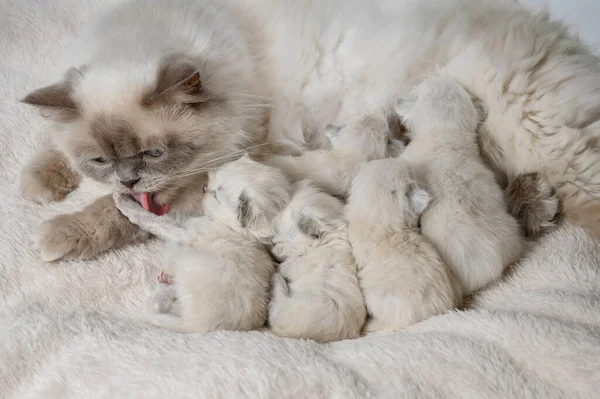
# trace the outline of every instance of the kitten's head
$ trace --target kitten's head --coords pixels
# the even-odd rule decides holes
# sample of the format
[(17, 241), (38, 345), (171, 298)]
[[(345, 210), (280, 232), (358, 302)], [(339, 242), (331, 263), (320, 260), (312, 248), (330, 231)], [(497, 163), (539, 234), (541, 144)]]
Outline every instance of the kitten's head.
[(207, 184), (204, 186), (203, 207), (206, 215), (238, 231), (247, 231), (259, 238), (269, 238), (273, 233), (274, 221), (290, 200), (292, 189), (291, 184), (279, 169), (258, 163), (250, 159), (245, 153), (240, 159), (224, 165), (214, 171), (209, 172)]
[(36, 106), (44, 115), (58, 124), (53, 142), (69, 156), (74, 167), (85, 175), (97, 181), (112, 185), (116, 191), (127, 193), (152, 193), (149, 197), (154, 202), (171, 202), (192, 184), (202, 187), (206, 167), (214, 167), (228, 160), (227, 155), (262, 140), (264, 135), (265, 107), (250, 107), (252, 100), (251, 94), (260, 94), (251, 70), (243, 65), (226, 66), (177, 54), (152, 59), (150, 55), (146, 63), (124, 62), (91, 62), (83, 68), (70, 70), (61, 82), (37, 90), (24, 97), (23, 102)]
[(399, 99), (396, 104), (396, 111), (412, 136), (421, 132), (446, 130), (450, 132), (459, 131), (475, 133), (477, 127), (485, 116), (485, 111), (480, 103), (475, 103), (467, 91), (455, 80), (447, 77), (432, 77), (413, 89), (407, 98)]
[(328, 125), (325, 130), (325, 134), (332, 148), (337, 151), (347, 154), (355, 155), (359, 158), (369, 160), (379, 159), (391, 156), (397, 156), (404, 150), (404, 144), (399, 140), (392, 137), (392, 133), (387, 120), (382, 120), (372, 117), (355, 117), (342, 126)]
[(305, 180), (296, 184), (296, 189), (291, 201), (279, 218), (276, 234), (273, 238), (273, 246), (271, 251), (274, 257), (281, 261), (290, 256), (304, 254), (312, 248), (325, 244), (332, 239), (339, 238), (340, 233), (344, 231), (345, 224), (343, 212), (344, 206), (338, 199), (320, 190), (312, 183)]
[(417, 227), (421, 215), (428, 205), (430, 200), (429, 194), (415, 179), (407, 162), (401, 159), (386, 159), (373, 161), (361, 166), (358, 173), (354, 179), (346, 210), (346, 216), (351, 223), (364, 223), (370, 226), (374, 226), (378, 229), (392, 230), (404, 227)]

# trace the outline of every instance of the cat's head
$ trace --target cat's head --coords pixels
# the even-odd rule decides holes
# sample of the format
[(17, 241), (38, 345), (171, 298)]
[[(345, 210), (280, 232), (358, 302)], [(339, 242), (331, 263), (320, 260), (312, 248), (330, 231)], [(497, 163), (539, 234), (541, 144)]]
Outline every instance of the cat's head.
[(291, 201), (279, 218), (277, 226), (277, 231), (272, 241), (273, 245), (271, 252), (276, 259), (281, 261), (291, 256), (305, 254), (312, 248), (322, 245), (331, 239), (336, 238), (344, 231), (345, 224), (344, 217), (344, 205), (336, 198), (320, 190), (311, 182), (305, 180), (296, 184), (296, 189)]
[(264, 107), (252, 107), (252, 98), (249, 93), (256, 94), (252, 84), (252, 72), (243, 71), (243, 67), (229, 67), (187, 57), (181, 54), (172, 54), (141, 65), (113, 63), (91, 63), (82, 68), (70, 70), (60, 82), (35, 90), (22, 100), (40, 109), (44, 115), (57, 124), (53, 139), (59, 149), (66, 153), (77, 170), (97, 181), (112, 185), (115, 191), (126, 193), (151, 193), (150, 199), (162, 202), (173, 201), (192, 181), (201, 187), (204, 173), (198, 173), (227, 161), (227, 156), (263, 139), (266, 114)]
[(258, 238), (267, 239), (273, 234), (274, 222), (277, 217), (283, 210), (290, 200), (292, 189), (291, 183), (279, 169), (258, 163), (245, 154), (237, 160), (226, 164), (208, 174), (208, 180), (203, 189), (203, 208), (206, 215), (238, 231), (247, 231)]
[(422, 132), (443, 130), (450, 131), (475, 132), (479, 124), (485, 119), (486, 111), (482, 103), (473, 100), (470, 94), (457, 82), (453, 79), (448, 77), (434, 77), (428, 79), (411, 91), (407, 97), (396, 101), (396, 111), (412, 137)]
[(367, 116), (354, 118), (350, 120), (345, 124), (341, 126), (333, 125), (327, 125), (325, 129), (325, 134), (333, 150), (356, 156), (367, 161), (371, 160), (397, 156), (403, 152), (404, 148), (403, 142), (393, 137), (388, 121)]
[(351, 191), (346, 209), (346, 216), (351, 223), (364, 223), (379, 229), (392, 230), (403, 227), (417, 227), (421, 215), (428, 206), (430, 199), (429, 193), (417, 182), (407, 162), (399, 158), (390, 158), (370, 162), (361, 166), (353, 181)]

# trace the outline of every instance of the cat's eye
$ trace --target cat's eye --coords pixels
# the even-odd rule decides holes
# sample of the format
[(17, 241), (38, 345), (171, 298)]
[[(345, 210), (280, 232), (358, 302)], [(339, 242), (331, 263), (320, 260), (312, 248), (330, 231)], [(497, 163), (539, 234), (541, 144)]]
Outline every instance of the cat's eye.
[(312, 239), (317, 240), (321, 238), (321, 235), (319, 234), (311, 234), (310, 236)]
[(106, 164), (108, 161), (108, 159), (103, 157), (96, 157), (91, 159), (92, 162), (98, 164)]
[(144, 154), (149, 156), (153, 158), (158, 158), (162, 156), (164, 152), (160, 149), (151, 149), (145, 151)]

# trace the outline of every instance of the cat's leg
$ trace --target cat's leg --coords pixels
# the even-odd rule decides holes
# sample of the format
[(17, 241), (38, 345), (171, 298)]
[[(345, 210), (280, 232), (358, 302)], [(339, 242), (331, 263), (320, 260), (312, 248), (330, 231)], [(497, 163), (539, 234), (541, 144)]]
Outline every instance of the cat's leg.
[(42, 260), (49, 262), (65, 259), (90, 259), (107, 250), (121, 247), (127, 244), (144, 241), (149, 238), (149, 234), (130, 222), (115, 206), (111, 195), (107, 195), (98, 199), (78, 213), (60, 215), (43, 223), (33, 237), (33, 245), (40, 253)]
[(33, 202), (42, 203), (52, 201), (59, 201), (65, 198), (71, 192), (76, 189), (81, 180), (81, 176), (69, 166), (69, 162), (64, 154), (53, 148), (49, 147), (45, 147), (31, 159), (21, 172), (20, 183), (20, 189), (22, 197)]
[(130, 222), (140, 227), (144, 230), (164, 240), (184, 244), (188, 244), (190, 234), (170, 215), (159, 216), (147, 211), (138, 204), (134, 199), (129, 196), (115, 193), (113, 196), (115, 203), (120, 212), (128, 218)]

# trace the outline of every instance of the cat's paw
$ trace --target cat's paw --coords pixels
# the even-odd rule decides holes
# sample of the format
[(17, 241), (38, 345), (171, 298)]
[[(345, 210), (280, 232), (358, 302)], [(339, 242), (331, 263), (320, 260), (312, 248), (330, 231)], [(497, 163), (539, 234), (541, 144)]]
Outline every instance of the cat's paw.
[(55, 218), (42, 223), (38, 230), (32, 237), (32, 243), (35, 250), (39, 253), (42, 260), (46, 262), (52, 262), (60, 260), (73, 259), (88, 259), (96, 255), (94, 248), (94, 243), (92, 239), (81, 226), (75, 213), (74, 215), (61, 215)]
[(289, 297), (289, 290), (288, 281), (279, 273), (274, 273), (271, 279), (271, 288), (273, 296), (280, 296)]
[(114, 193), (113, 198), (115, 205), (120, 212), (126, 217), (128, 218), (130, 222), (136, 225), (141, 225), (146, 220), (153, 216), (147, 211), (136, 201), (130, 196), (118, 193)]
[(51, 201), (59, 201), (63, 199), (71, 192), (76, 189), (81, 180), (81, 176), (70, 167), (65, 157), (59, 152), (55, 150), (47, 150), (36, 155), (22, 171), (20, 181), (20, 190), (22, 198), (38, 203), (43, 203)]
[(535, 237), (546, 233), (554, 227), (562, 210), (561, 202), (557, 196), (555, 190), (547, 179), (539, 173), (525, 173), (518, 176), (509, 183), (505, 191), (505, 195), (510, 213), (520, 222), (525, 236), (530, 237)]

